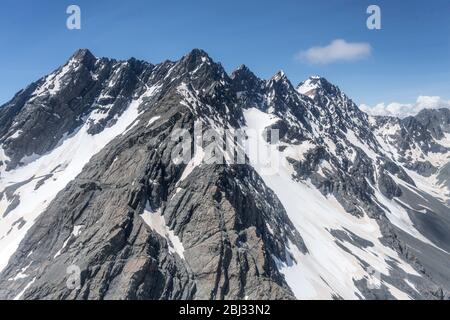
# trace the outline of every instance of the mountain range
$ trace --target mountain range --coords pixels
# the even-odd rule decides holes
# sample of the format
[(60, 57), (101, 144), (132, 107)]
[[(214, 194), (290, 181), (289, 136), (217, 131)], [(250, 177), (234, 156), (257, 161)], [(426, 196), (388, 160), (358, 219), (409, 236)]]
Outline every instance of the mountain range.
[[(243, 65), (230, 75), (204, 51), (196, 48), (179, 60), (153, 64), (133, 58), (125, 61), (96, 57), (85, 48), (76, 52), (63, 66), (20, 91), (0, 109), (0, 299), (40, 299), (251, 299), (450, 299), (450, 109), (423, 110), (417, 116), (404, 118), (368, 116), (339, 87), (318, 76), (313, 76), (295, 87), (281, 70), (269, 80), (260, 79)], [(233, 132), (244, 132), (244, 142), (269, 152), (245, 152), (243, 163), (235, 163), (226, 151), (222, 163), (207, 161), (208, 141), (198, 141), (199, 126), (201, 135), (207, 131), (216, 133), (215, 145), (223, 146)], [(174, 135), (179, 129), (193, 136), (189, 161), (174, 161), (180, 142)], [(278, 140), (270, 139), (270, 132), (277, 132)], [(232, 140), (232, 145), (241, 149), (241, 143)], [(71, 284), (72, 269), (78, 278)]]

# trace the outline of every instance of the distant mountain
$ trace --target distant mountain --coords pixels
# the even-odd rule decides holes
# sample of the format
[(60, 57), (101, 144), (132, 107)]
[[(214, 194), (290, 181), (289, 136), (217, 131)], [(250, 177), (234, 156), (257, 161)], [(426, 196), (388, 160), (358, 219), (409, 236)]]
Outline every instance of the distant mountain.
[[(338, 87), (315, 75), (295, 87), (281, 70), (269, 80), (258, 79), (244, 64), (230, 75), (203, 50), (195, 49), (178, 61), (166, 61), (156, 65), (134, 59), (123, 61), (95, 57), (87, 50), (79, 50), (59, 69), (22, 90), (0, 109), (0, 299), (450, 299), (450, 113), (449, 109), (425, 110), (416, 116), (404, 119), (368, 116)], [(179, 131), (193, 138), (185, 144), (191, 157), (182, 161), (185, 155)], [(79, 276), (73, 283), (72, 270), (79, 270)]]

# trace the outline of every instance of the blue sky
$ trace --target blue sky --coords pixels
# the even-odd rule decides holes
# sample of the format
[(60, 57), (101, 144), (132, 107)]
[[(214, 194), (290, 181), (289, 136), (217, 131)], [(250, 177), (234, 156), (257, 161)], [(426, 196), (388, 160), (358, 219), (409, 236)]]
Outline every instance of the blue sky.
[[(414, 103), (419, 95), (438, 96), (450, 100), (450, 0), (401, 0), (377, 1), (353, 0), (279, 1), (245, 0), (209, 1), (201, 0), (183, 1), (137, 0), (119, 1), (43, 0), (37, 1), (1, 0), (0, 8), (0, 103), (6, 102), (19, 90), (62, 64), (78, 48), (89, 48), (95, 55), (123, 59), (134, 57), (156, 63), (168, 59), (176, 60), (195, 46), (206, 50), (214, 60), (220, 61), (228, 72), (245, 63), (260, 77), (269, 78), (282, 68), (295, 85), (310, 75), (320, 74), (339, 86), (358, 103), (373, 105), (382, 102)], [(313, 47), (325, 47), (338, 38), (349, 44), (360, 43), (370, 46), (370, 52), (359, 59), (319, 64), (296, 58), (300, 52), (304, 52)], [(68, 30), (66, 26), (66, 8), (71, 4), (79, 5), (82, 11), (82, 30)], [(367, 30), (367, 8), (371, 4), (380, 5), (382, 15), (382, 30)]]

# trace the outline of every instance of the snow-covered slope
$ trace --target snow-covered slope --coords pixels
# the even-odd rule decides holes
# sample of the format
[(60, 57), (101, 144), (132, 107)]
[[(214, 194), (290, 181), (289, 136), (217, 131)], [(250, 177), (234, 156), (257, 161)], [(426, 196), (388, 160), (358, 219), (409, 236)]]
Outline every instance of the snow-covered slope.
[[(398, 299), (410, 299), (414, 297), (410, 293), (416, 291), (413, 281), (408, 281), (408, 277), (419, 277), (420, 275), (392, 249), (381, 242), (382, 236), (379, 224), (365, 213), (362, 217), (355, 217), (346, 211), (333, 195), (324, 195), (309, 181), (299, 181), (294, 178), (295, 170), (284, 153), (279, 151), (280, 144), (271, 145), (264, 141), (263, 135), (251, 135), (255, 132), (263, 133), (264, 129), (277, 121), (276, 117), (252, 107), (244, 112), (250, 139), (258, 140), (258, 145), (263, 145), (267, 150), (258, 154), (263, 156), (268, 154), (272, 157), (261, 161), (261, 157), (249, 158), (262, 177), (267, 186), (273, 190), (280, 200), (294, 224), (302, 235), (309, 252), (304, 254), (287, 244), (286, 248), (294, 259), (289, 263), (279, 262), (279, 266), (298, 299), (330, 299), (338, 297), (346, 299), (364, 298), (364, 294), (354, 285), (360, 281), (369, 283), (373, 289), (387, 288), (386, 293)], [(431, 243), (415, 229), (408, 217), (406, 211), (376, 191), (377, 199), (386, 206), (386, 214), (391, 222), (426, 243)], [(405, 283), (400, 285), (392, 283), (388, 278), (399, 271), (405, 274)], [(268, 173), (262, 164), (271, 164), (280, 163), (280, 169)], [(398, 270), (392, 271), (394, 265)], [(321, 166), (327, 170), (327, 165)]]
[[(19, 244), (38, 216), (43, 212), (58, 193), (81, 172), (85, 164), (111, 141), (118, 136), (124, 134), (132, 126), (139, 114), (138, 108), (144, 99), (152, 96), (158, 87), (150, 87), (137, 99), (131, 102), (125, 111), (115, 119), (115, 123), (98, 134), (92, 135), (88, 131), (93, 121), (98, 121), (99, 110), (92, 111), (86, 118), (83, 125), (75, 130), (72, 134), (63, 137), (61, 141), (53, 150), (42, 156), (28, 156), (21, 160), (22, 165), (14, 170), (2, 170), (0, 176), (1, 194), (0, 211), (2, 215), (0, 219), (0, 271), (4, 268), (12, 254), (16, 251)], [(8, 161), (6, 157), (0, 161)]]

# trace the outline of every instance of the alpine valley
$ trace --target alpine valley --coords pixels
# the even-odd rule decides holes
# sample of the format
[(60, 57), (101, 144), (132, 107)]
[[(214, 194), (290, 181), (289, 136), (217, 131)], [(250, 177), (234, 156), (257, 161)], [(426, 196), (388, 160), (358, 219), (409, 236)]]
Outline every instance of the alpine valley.
[[(339, 88), (320, 77), (310, 77), (295, 88), (281, 71), (268, 80), (259, 79), (244, 65), (229, 75), (202, 50), (195, 49), (178, 61), (166, 61), (156, 65), (134, 59), (123, 61), (96, 57), (87, 50), (79, 50), (62, 67), (17, 93), (11, 101), (0, 107), (0, 299), (43, 299), (251, 299), (450, 299), (450, 109), (427, 109), (409, 118), (373, 117), (363, 112)], [(272, 152), (266, 158), (249, 153), (244, 164), (204, 162), (206, 145), (194, 145), (192, 159), (188, 164), (171, 161), (178, 142), (170, 138), (176, 130), (184, 129), (192, 133), (200, 123), (203, 130), (245, 130), (249, 142), (264, 146)], [(68, 269), (79, 268), (79, 284), (68, 286)], [(254, 133), (278, 129), (280, 140), (273, 144), (264, 134)], [(271, 173), (266, 167), (275, 157), (280, 160), (280, 169)]]

